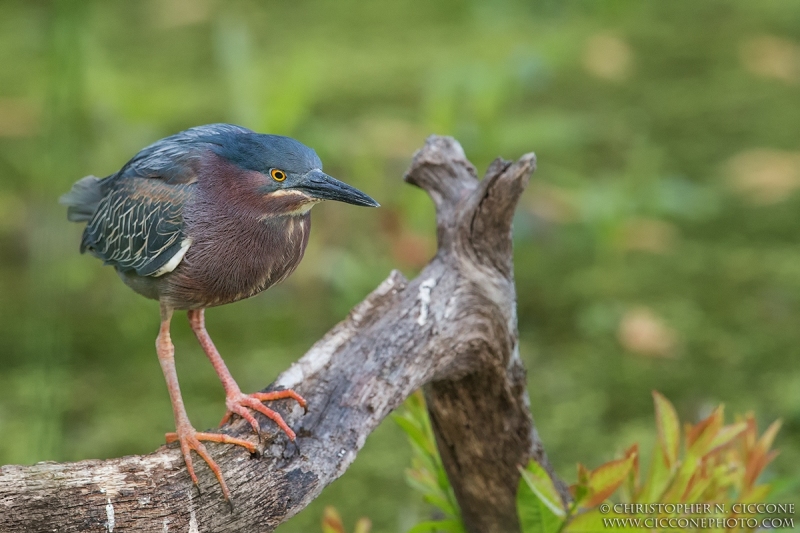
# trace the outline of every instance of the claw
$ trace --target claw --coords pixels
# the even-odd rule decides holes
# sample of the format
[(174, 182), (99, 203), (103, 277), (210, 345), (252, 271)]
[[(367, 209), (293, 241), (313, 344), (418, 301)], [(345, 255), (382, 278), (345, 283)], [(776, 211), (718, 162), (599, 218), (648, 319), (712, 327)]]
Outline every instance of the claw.
[(251, 453), (257, 452), (256, 446), (248, 441), (223, 434), (198, 432), (190, 427), (179, 427), (177, 432), (166, 434), (166, 443), (179, 442), (188, 472), (199, 494), (201, 493), (199, 483), (193, 467), (191, 453), (192, 449), (204, 460), (215, 475), (221, 487), (224, 497), (233, 509), (230, 492), (224, 479), (220, 468), (212, 458), (201, 441), (215, 442), (242, 446)]
[(240, 392), (229, 395), (226, 402), (228, 410), (222, 420), (221, 425), (227, 423), (231, 418), (233, 414), (237, 414), (250, 423), (254, 431), (261, 437), (260, 425), (249, 410), (257, 411), (275, 422), (291, 441), (295, 441), (297, 435), (286, 423), (281, 415), (275, 411), (265, 406), (262, 402), (283, 399), (293, 399), (307, 412), (307, 401), (292, 390), (282, 390), (269, 392), (259, 392), (247, 395)]

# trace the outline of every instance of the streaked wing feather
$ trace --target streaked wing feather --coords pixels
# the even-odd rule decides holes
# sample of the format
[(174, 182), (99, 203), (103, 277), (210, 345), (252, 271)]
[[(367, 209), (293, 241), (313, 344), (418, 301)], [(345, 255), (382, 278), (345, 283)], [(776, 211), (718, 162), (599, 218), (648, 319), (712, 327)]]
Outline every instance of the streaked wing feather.
[(181, 248), (185, 238), (184, 231), (183, 206), (190, 197), (194, 188), (194, 184), (170, 184), (158, 179), (140, 178), (128, 178), (114, 181), (85, 230), (80, 251), (87, 250), (104, 261), (123, 270), (135, 270), (137, 274), (144, 276), (156, 275), (176, 254), (184, 252)]
[[(226, 135), (253, 132), (245, 128), (228, 124), (210, 124), (189, 129), (157, 141), (139, 152), (115, 174), (102, 180), (82, 180), (63, 200), (70, 206), (77, 205), (75, 220), (87, 220), (94, 209), (83, 235), (81, 251), (87, 251), (122, 270), (134, 270), (141, 276), (159, 276), (174, 268), (180, 261), (190, 242), (184, 234), (183, 207), (193, 192), (200, 164), (205, 154)], [(83, 189), (91, 189), (89, 195)]]

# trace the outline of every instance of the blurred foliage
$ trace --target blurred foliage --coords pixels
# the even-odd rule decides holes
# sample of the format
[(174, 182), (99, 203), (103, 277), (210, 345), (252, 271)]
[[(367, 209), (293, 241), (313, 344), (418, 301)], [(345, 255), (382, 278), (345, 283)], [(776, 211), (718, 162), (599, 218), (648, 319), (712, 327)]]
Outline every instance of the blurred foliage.
[[(753, 522), (760, 524), (759, 515), (739, 512), (735, 504), (755, 504), (773, 501), (774, 487), (768, 483), (755, 484), (765, 468), (779, 453), (770, 449), (781, 424), (776, 420), (759, 438), (755, 419), (751, 412), (729, 425), (724, 425), (723, 406), (717, 407), (708, 417), (694, 425), (685, 423), (682, 440), (678, 416), (672, 404), (660, 393), (654, 391), (657, 441), (651, 460), (648, 474), (642, 479), (640, 475), (638, 443), (631, 446), (620, 459), (610, 461), (591, 471), (579, 463), (576, 483), (570, 487), (573, 500), (569, 508), (565, 507), (551, 479), (540, 465), (532, 460), (522, 473), (517, 499), (523, 533), (549, 533), (629, 529), (639, 531), (667, 531), (682, 523), (668, 520), (685, 520), (682, 531), (754, 531), (761, 526), (750, 527)], [(606, 503), (619, 489), (621, 494), (615, 500), (634, 509), (636, 504), (647, 504), (642, 512), (616, 512), (617, 506)], [(719, 520), (733, 527), (710, 527), (705, 524), (712, 520)], [(667, 512), (673, 504), (681, 504), (692, 510)], [(780, 513), (765, 518), (780, 520), (794, 518)], [(666, 504), (667, 507), (650, 508), (650, 504)], [(637, 527), (628, 519), (641, 520)]]
[[(322, 521), (322, 533), (347, 533), (340, 515), (334, 507), (329, 506), (325, 508)], [(370, 533), (371, 529), (371, 523), (369, 519), (361, 517), (356, 523), (354, 529), (354, 533)]]
[(406, 479), (408, 484), (422, 495), (425, 502), (435, 507), (435, 518), (421, 521), (413, 526), (407, 533), (447, 532), (452, 533), (465, 533), (458, 503), (438, 451), (422, 391), (418, 390), (404, 402), (402, 409), (392, 417), (405, 433), (412, 450), (411, 468), (406, 470)]
[[(115, 456), (153, 450), (174, 423), (153, 346), (158, 324), (157, 305), (130, 292), (112, 270), (77, 252), (81, 227), (68, 223), (56, 199), (84, 174), (111, 174), (140, 148), (163, 136), (197, 124), (228, 120), (260, 131), (292, 135), (318, 150), (328, 172), (355, 185), (382, 202), (379, 211), (325, 204), (314, 209), (314, 230), (304, 262), (288, 281), (263, 296), (208, 312), (208, 328), (243, 390), (256, 390), (272, 380), (396, 266), (412, 277), (435, 251), (433, 209), (427, 197), (399, 179), (411, 156), (429, 133), (454, 134), (481, 170), (498, 154), (509, 159), (535, 149), (540, 166), (517, 212), (514, 237), (521, 353), (527, 365), (533, 415), (556, 468), (564, 473), (579, 460), (599, 465), (634, 440), (650, 450), (648, 390), (658, 389), (674, 400), (682, 419), (701, 420), (722, 402), (738, 413), (752, 409), (759, 420), (783, 419), (779, 456), (764, 475), (797, 476), (800, 462), (800, 180), (800, 4), (781, 0), (692, 2), (459, 0), (375, 2), (162, 0), (115, 2), (68, 0), (2, 0), (0, 9), (0, 337), (0, 464)], [(401, 478), (410, 457), (396, 424), (383, 424), (369, 439), (353, 468), (281, 532), (314, 530), (325, 505), (335, 504), (349, 523), (368, 510), (376, 531), (406, 531), (423, 513)], [(191, 419), (198, 428), (213, 427), (224, 410), (222, 389), (183, 320), (174, 320), (178, 370)]]
[[(519, 466), (521, 476), (517, 493), (517, 508), (523, 533), (549, 533), (630, 529), (641, 531), (662, 531), (662, 527), (640, 527), (615, 522), (631, 517), (643, 521), (649, 519), (756, 519), (757, 515), (734, 512), (733, 504), (757, 504), (775, 500), (775, 486), (786, 488), (786, 482), (756, 484), (766, 466), (776, 458), (779, 451), (770, 449), (782, 423), (775, 420), (759, 438), (755, 417), (750, 412), (732, 424), (724, 425), (724, 408), (721, 404), (706, 418), (695, 424), (685, 423), (681, 438), (681, 428), (675, 407), (660, 393), (653, 391), (657, 439), (648, 472), (642, 479), (638, 444), (629, 447), (621, 458), (609, 461), (591, 471), (578, 462), (576, 483), (569, 487), (572, 501), (565, 505), (550, 476), (533, 458), (526, 467)], [(422, 392), (418, 391), (408, 399), (394, 418), (404, 431), (413, 450), (412, 468), (407, 471), (407, 481), (433, 507), (438, 519), (422, 521), (410, 529), (408, 533), (464, 533), (465, 529), (456, 500), (439, 455)], [(727, 512), (671, 512), (658, 508), (649, 512), (619, 513), (599, 508), (621, 489), (618, 501), (623, 504), (708, 504), (710, 509), (725, 509)], [(702, 528), (717, 531), (755, 531), (756, 527)], [(767, 518), (793, 518), (775, 515)]]

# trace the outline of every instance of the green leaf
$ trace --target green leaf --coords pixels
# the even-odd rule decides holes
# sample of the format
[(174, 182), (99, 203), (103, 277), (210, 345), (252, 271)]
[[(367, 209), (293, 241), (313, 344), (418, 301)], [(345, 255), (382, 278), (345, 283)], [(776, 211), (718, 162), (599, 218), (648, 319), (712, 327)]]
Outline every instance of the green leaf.
[(734, 424), (726, 426), (723, 426), (710, 442), (709, 447), (711, 453), (730, 444), (735, 439), (741, 435), (747, 428), (747, 422), (739, 422)]
[[(411, 487), (422, 494), (424, 501), (439, 508), (449, 520), (429, 521), (417, 526), (422, 531), (451, 531), (449, 524), (456, 524), (459, 532), (463, 531), (463, 526), (460, 520), (460, 509), (439, 456), (423, 395), (418, 390), (407, 399), (400, 414), (393, 415), (394, 419), (407, 435), (413, 452), (411, 469), (406, 470), (406, 479)], [(436, 524), (435, 528), (431, 530), (432, 524)]]
[(651, 459), (649, 471), (640, 493), (636, 497), (636, 501), (647, 503), (659, 501), (665, 491), (670, 485), (676, 473), (677, 462), (680, 440), (680, 426), (674, 407), (665, 397), (656, 391), (652, 391), (656, 413), (656, 422), (658, 437)]
[(566, 516), (566, 512), (563, 506), (561, 498), (550, 477), (544, 469), (534, 460), (530, 460), (525, 469), (520, 468), (522, 480), (534, 493), (543, 504), (547, 506), (554, 515), (562, 518)]
[(555, 533), (560, 530), (565, 520), (566, 512), (563, 507), (560, 496), (556, 490), (549, 476), (539, 464), (532, 459), (525, 470), (520, 468), (521, 478), (517, 494), (517, 504), (518, 514), (523, 533)]
[(649, 503), (660, 502), (662, 494), (672, 481), (673, 473), (666, 467), (666, 460), (660, 442), (657, 442), (651, 458), (649, 470), (643, 486), (641, 490), (635, 499), (636, 502), (645, 503)]
[(424, 494), (435, 493), (439, 493), (439, 488), (428, 471), (417, 468), (406, 470), (406, 480), (409, 485), (416, 490)]
[(627, 501), (632, 501), (639, 490), (639, 447), (637, 442), (625, 451), (625, 457), (632, 457), (634, 458), (631, 469), (624, 486)]
[(450, 501), (444, 495), (438, 494), (426, 494), (423, 498), (426, 502), (439, 508), (442, 512), (451, 517), (455, 517), (458, 516), (457, 510), (452, 506)]
[(776, 451), (770, 452), (769, 450), (776, 435), (780, 428), (781, 424), (781, 420), (775, 420), (768, 428), (755, 444), (748, 457), (744, 482), (746, 487), (750, 487), (754, 485), (760, 474), (767, 465), (777, 455)]
[(656, 419), (659, 440), (667, 467), (671, 470), (675, 467), (678, 455), (680, 443), (680, 427), (677, 414), (671, 403), (662, 395), (658, 391), (653, 391), (652, 395), (655, 403)]
[(584, 499), (589, 496), (589, 476), (590, 474), (587, 468), (583, 464), (579, 463), (577, 465), (577, 482), (571, 488), (575, 504), (580, 505), (583, 503)]
[(589, 483), (591, 495), (585, 506), (591, 508), (600, 504), (613, 494), (626, 479), (631, 471), (636, 457), (634, 454), (624, 458), (608, 462), (599, 467), (591, 472)]
[(415, 422), (404, 417), (396, 416), (394, 420), (406, 434), (412, 442), (418, 446), (423, 451), (430, 454), (430, 444), (424, 430), (418, 426)]
[(687, 457), (699, 458), (707, 454), (710, 450), (709, 446), (716, 436), (722, 426), (724, 418), (722, 405), (719, 405), (708, 417), (689, 429), (687, 433)]

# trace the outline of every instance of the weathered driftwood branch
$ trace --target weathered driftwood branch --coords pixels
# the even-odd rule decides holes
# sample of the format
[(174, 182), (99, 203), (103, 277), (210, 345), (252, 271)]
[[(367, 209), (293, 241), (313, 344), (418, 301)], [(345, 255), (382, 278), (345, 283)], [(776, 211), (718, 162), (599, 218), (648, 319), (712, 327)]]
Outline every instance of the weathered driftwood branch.
[[(271, 386), (292, 387), (309, 400), (308, 415), (290, 401), (278, 402), (278, 408), (298, 434), (296, 447), (264, 419), (262, 428), (268, 435), (263, 455), (255, 458), (239, 447), (207, 444), (231, 487), (236, 509), (231, 513), (208, 469), (198, 468), (203, 495), (195, 492), (177, 448), (164, 446), (150, 455), (62, 464), (44, 462), (31, 466), (7, 466), (0, 468), (0, 531), (202, 531), (206, 532), (269, 531), (304, 508), (351, 464), (370, 432), (415, 389), (424, 386), (440, 451), (470, 532), (511, 532), (519, 530), (513, 499), (519, 478), (517, 467), (532, 457), (548, 464), (528, 410), (524, 371), (517, 352), (516, 306), (512, 263), (511, 224), (514, 208), (536, 164), (532, 153), (513, 164), (497, 159), (480, 182), (458, 143), (451, 138), (431, 137), (415, 156), (405, 180), (426, 190), (436, 203), (439, 251), (417, 279), (410, 282), (396, 271)], [(250, 427), (239, 420), (223, 429), (232, 435), (254, 439)]]

